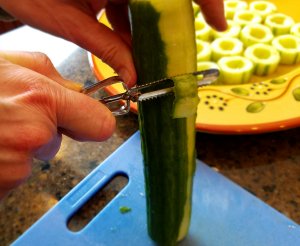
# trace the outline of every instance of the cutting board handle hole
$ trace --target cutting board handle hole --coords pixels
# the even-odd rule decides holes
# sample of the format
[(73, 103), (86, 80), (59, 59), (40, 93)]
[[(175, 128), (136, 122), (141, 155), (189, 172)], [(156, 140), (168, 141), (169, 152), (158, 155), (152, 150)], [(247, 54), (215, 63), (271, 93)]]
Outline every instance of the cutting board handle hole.
[(77, 232), (83, 229), (97, 214), (101, 212), (110, 201), (119, 194), (122, 189), (128, 184), (128, 176), (124, 173), (118, 173), (114, 176), (99, 190), (82, 206), (75, 213), (68, 221), (67, 225), (68, 229), (74, 232)]

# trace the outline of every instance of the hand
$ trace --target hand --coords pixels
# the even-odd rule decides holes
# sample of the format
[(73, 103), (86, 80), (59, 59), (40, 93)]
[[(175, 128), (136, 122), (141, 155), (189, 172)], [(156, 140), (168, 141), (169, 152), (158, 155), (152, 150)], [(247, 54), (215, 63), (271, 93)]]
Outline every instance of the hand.
[(204, 15), (206, 21), (210, 26), (219, 31), (225, 31), (227, 27), (227, 25), (224, 13), (224, 6), (223, 1), (225, 0), (194, 0), (194, 2), (198, 4), (201, 8), (201, 10)]
[[(83, 48), (88, 50), (115, 69), (115, 70), (129, 86), (134, 85), (136, 78), (136, 74), (131, 53), (131, 41), (130, 28), (128, 16), (128, 5), (126, 0), (33, 0), (22, 0), (22, 8), (19, 0), (0, 0), (0, 6), (22, 22), (47, 32), (64, 38), (75, 43)], [(112, 25), (114, 32), (102, 24), (98, 22), (96, 16), (105, 7), (107, 16)]]
[[(136, 74), (131, 53), (131, 43), (130, 26), (128, 16), (128, 0), (37, 0), (22, 0), (22, 8), (19, 0), (0, 0), (0, 5), (7, 11), (23, 22), (34, 27), (64, 38), (71, 41), (88, 50), (100, 58), (115, 70), (130, 87), (136, 82)], [(207, 22), (217, 30), (226, 30), (226, 24), (223, 11), (223, 0), (195, 0), (200, 6), (206, 18)], [(97, 21), (96, 16), (105, 7), (107, 16), (114, 30), (113, 31)]]
[(115, 119), (107, 108), (97, 101), (78, 92), (65, 88), (66, 87), (79, 88), (78, 84), (64, 79), (57, 72), (48, 58), (44, 55), (39, 53), (13, 52), (0, 52), (0, 127), (1, 131), (0, 138), (0, 198), (4, 196), (8, 191), (18, 185), (30, 174), (32, 161), (34, 157), (39, 159), (46, 160), (50, 159), (55, 155), (59, 148), (61, 143), (62, 133), (71, 137), (76, 140), (101, 141), (106, 139), (111, 136), (115, 128)]

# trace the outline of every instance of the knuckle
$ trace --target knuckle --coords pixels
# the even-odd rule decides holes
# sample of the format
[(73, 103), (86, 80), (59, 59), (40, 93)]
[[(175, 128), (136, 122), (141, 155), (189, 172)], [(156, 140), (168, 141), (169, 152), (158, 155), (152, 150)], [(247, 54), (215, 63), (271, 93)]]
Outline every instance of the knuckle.
[(25, 95), (21, 98), (23, 102), (24, 103), (28, 105), (37, 106), (43, 106), (39, 108), (41, 109), (49, 109), (53, 110), (55, 108), (54, 91), (51, 87), (47, 81), (43, 81), (42, 79), (38, 78), (33, 78), (26, 84), (27, 88), (27, 91), (22, 95)]
[(104, 62), (109, 64), (113, 64), (112, 63), (115, 57), (117, 57), (119, 49), (118, 48), (115, 44), (111, 43), (111, 44), (107, 46), (105, 50), (103, 50), (102, 55), (101, 57)]
[(33, 57), (33, 58), (36, 62), (38, 64), (43, 64), (45, 66), (53, 66), (51, 61), (49, 57), (45, 54), (41, 52), (33, 52), (31, 53)]
[(54, 73), (56, 71), (52, 62), (49, 57), (45, 54), (41, 52), (31, 52), (30, 54), (32, 57), (32, 68), (33, 70), (41, 72), (46, 75), (50, 73)]

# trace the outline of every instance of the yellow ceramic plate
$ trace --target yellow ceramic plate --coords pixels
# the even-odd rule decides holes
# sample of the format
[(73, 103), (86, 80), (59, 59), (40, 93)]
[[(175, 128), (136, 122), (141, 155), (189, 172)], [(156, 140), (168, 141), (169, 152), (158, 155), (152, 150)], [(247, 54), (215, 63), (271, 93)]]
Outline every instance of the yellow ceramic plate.
[[(280, 66), (275, 74), (267, 77), (253, 77), (250, 84), (234, 85), (221, 85), (209, 86), (199, 89), (200, 102), (198, 108), (196, 127), (198, 131), (214, 133), (231, 134), (249, 134), (276, 131), (296, 127), (300, 125), (300, 65), (295, 66)], [(289, 15), (293, 17), (295, 21), (300, 22), (300, 13), (297, 7), (297, 1), (291, 0), (274, 0), (273, 2), (277, 5), (278, 11)], [(114, 75), (114, 71), (108, 66), (95, 56), (91, 55), (91, 64), (96, 76), (99, 80)], [(112, 87), (108, 88), (108, 93), (113, 94), (122, 92), (122, 87)], [(100, 21), (108, 25), (105, 15), (101, 16)], [(132, 111), (137, 113), (137, 105), (132, 103)]]

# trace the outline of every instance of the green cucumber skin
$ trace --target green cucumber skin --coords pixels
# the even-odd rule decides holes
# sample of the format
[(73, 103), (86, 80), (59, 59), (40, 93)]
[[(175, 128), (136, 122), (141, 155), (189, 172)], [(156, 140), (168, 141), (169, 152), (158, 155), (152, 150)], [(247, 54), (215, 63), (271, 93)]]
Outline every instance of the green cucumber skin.
[(148, 230), (152, 239), (162, 245), (175, 245), (178, 235), (180, 224), (183, 217), (184, 206), (186, 200), (188, 171), (186, 165), (188, 163), (187, 154), (181, 151), (186, 148), (186, 135), (181, 134), (186, 130), (186, 119), (172, 119), (172, 106), (174, 98), (169, 97), (157, 99), (139, 105), (141, 112), (146, 113), (139, 117), (141, 127), (142, 144), (142, 148), (144, 159), (144, 171), (146, 184), (148, 223)]
[(257, 64), (256, 64), (253, 70), (253, 74), (260, 76), (264, 76), (268, 75), (269, 71), (271, 65)]
[[(132, 41), (134, 61), (138, 77), (137, 81), (138, 85), (157, 80), (166, 77), (167, 62), (167, 58), (164, 52), (164, 44), (161, 39), (159, 30), (158, 26), (151, 25), (151, 28), (149, 28), (149, 23), (158, 23), (159, 19), (159, 15), (148, 2), (141, 2), (139, 3), (135, 2), (130, 4), (131, 15), (132, 35)], [(154, 47), (150, 47), (151, 44), (155, 44)]]
[[(187, 122), (185, 118), (174, 119), (172, 116), (173, 112), (174, 94), (168, 94), (168, 95), (154, 99), (143, 101), (138, 103), (139, 115), (139, 121), (142, 143), (142, 149), (144, 161), (144, 171), (146, 186), (147, 215), (148, 231), (151, 238), (161, 246), (176, 245), (180, 227), (183, 218), (185, 205), (188, 194), (191, 194), (191, 187), (187, 187), (187, 180), (189, 175), (188, 155), (186, 150), (188, 140), (186, 132)], [(165, 53), (165, 45), (161, 38), (160, 32), (157, 23), (158, 23), (160, 14), (153, 8), (149, 2), (142, 1), (130, 3), (134, 59), (138, 77), (138, 82), (141, 84), (166, 77), (167, 63), (167, 57)], [(195, 162), (192, 165), (194, 171)]]

